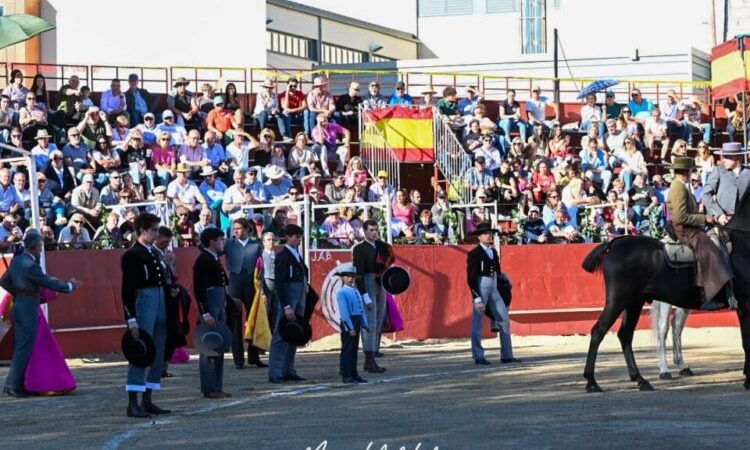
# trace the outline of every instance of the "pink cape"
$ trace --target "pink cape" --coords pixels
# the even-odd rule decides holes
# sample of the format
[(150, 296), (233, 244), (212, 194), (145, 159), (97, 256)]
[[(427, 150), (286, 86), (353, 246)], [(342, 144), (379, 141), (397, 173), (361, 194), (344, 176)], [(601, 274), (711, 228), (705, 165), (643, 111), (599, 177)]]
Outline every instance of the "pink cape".
[(45, 395), (66, 394), (76, 388), (76, 382), (54, 337), (44, 316), (43, 311), (39, 307), (39, 324), (36, 338), (30, 359), (25, 371), (25, 387), (28, 391)]
[(386, 316), (383, 328), (383, 332), (393, 332), (402, 331), (404, 328), (404, 322), (394, 296), (390, 293), (386, 293)]

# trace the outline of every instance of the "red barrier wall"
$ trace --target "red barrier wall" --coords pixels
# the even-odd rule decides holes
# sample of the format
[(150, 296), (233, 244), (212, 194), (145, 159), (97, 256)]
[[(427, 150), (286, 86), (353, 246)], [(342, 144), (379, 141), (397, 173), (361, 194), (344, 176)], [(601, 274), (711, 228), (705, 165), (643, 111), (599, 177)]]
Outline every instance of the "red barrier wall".
[[(603, 305), (603, 282), (601, 276), (585, 273), (580, 267), (581, 261), (593, 247), (589, 245), (549, 245), (545, 246), (503, 246), (502, 265), (513, 281), (512, 332), (519, 335), (542, 334), (588, 334), (599, 313), (595, 311), (570, 311), (574, 309), (599, 308)], [(76, 277), (84, 281), (82, 289), (72, 295), (63, 295), (49, 307), (50, 322), (66, 355), (71, 356), (87, 353), (117, 351), (124, 328), (120, 293), (120, 260), (123, 250), (50, 252), (46, 255), (48, 272), (59, 278)], [(412, 287), (398, 299), (407, 329), (395, 335), (399, 338), (463, 338), (469, 335), (472, 306), (465, 273), (465, 261), (469, 246), (396, 246), (397, 264), (406, 268), (412, 276)], [(335, 333), (327, 318), (336, 314), (334, 291), (339, 280), (331, 274), (337, 260), (343, 262), (350, 260), (350, 254), (314, 250), (311, 259), (313, 285), (321, 292), (321, 302), (313, 317), (314, 340)], [(688, 326), (737, 326), (737, 318), (732, 312), (691, 314)], [(197, 249), (177, 249), (178, 274), (180, 281), (192, 292), (191, 268), (197, 255)], [(642, 320), (639, 327), (648, 328), (649, 320)], [(75, 329), (101, 327), (87, 331)]]

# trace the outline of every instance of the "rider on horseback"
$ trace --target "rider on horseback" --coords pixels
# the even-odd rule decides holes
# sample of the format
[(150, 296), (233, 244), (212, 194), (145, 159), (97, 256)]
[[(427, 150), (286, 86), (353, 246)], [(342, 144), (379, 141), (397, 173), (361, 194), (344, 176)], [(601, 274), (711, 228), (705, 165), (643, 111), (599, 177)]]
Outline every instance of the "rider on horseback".
[(696, 285), (703, 288), (704, 300), (701, 310), (714, 310), (723, 307), (712, 299), (725, 287), (726, 301), (729, 306), (736, 307), (737, 301), (734, 295), (731, 282), (733, 275), (730, 263), (722, 254), (721, 250), (713, 243), (704, 230), (706, 224), (713, 225), (716, 221), (714, 214), (700, 214), (697, 203), (687, 186), (691, 173), (696, 167), (692, 158), (686, 157), (675, 157), (672, 166), (675, 177), (671, 184), (667, 198), (667, 204), (671, 219), (671, 223), (676, 235), (680, 241), (688, 245), (695, 253), (698, 264), (696, 280)]
[(709, 175), (705, 185), (702, 197), (702, 201), (708, 213), (714, 216), (719, 225), (724, 226), (730, 221), (735, 212), (735, 208), (740, 198), (745, 192), (750, 184), (750, 169), (742, 165), (742, 159), (749, 151), (742, 148), (740, 143), (724, 143), (722, 149), (715, 152), (721, 156), (721, 164), (716, 166)]

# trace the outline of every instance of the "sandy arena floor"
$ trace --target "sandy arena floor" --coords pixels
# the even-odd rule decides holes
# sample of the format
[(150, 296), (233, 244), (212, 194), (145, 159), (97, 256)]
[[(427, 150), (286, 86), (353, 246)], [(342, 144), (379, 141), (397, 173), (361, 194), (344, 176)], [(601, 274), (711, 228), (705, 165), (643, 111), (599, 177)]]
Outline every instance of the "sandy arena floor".
[[(228, 355), (224, 386), (234, 397), (225, 401), (207, 401), (200, 396), (197, 361), (169, 368), (176, 376), (164, 382), (164, 389), (154, 397), (160, 406), (173, 409), (173, 414), (146, 421), (125, 418), (126, 395), (123, 389), (125, 366), (116, 355), (105, 355), (97, 362), (69, 361), (80, 384), (74, 394), (60, 398), (0, 399), (0, 449), (57, 449), (66, 448), (107, 449), (128, 448), (191, 449), (205, 448), (373, 450), (392, 449), (493, 450), (509, 448), (529, 449), (696, 448), (749, 448), (748, 409), (750, 393), (742, 388), (740, 331), (728, 327), (684, 331), (685, 357), (697, 376), (660, 382), (651, 332), (636, 333), (636, 355), (643, 375), (653, 383), (656, 392), (640, 392), (629, 380), (617, 337), (609, 334), (602, 345), (597, 372), (604, 394), (585, 394), (582, 376), (588, 337), (514, 337), (515, 354), (524, 361), (519, 365), (500, 365), (497, 340), (484, 341), (492, 366), (476, 366), (471, 359), (468, 340), (444, 342), (400, 342), (385, 348), (380, 363), (388, 368), (385, 374), (367, 376), (373, 383), (346, 387), (339, 382), (337, 340), (319, 342), (298, 356), (297, 370), (308, 382), (278, 385), (268, 383), (265, 369), (235, 370)], [(2, 367), (0, 377), (4, 379), (8, 367)]]

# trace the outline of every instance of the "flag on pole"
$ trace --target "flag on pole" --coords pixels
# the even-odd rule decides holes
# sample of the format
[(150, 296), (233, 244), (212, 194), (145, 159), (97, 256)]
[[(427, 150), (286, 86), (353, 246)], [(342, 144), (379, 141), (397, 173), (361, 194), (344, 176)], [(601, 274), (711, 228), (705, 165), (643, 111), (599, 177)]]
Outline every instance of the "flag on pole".
[(431, 107), (414, 107), (395, 106), (387, 108), (365, 111), (364, 116), (365, 126), (375, 126), (381, 133), (389, 147), (394, 151), (399, 161), (406, 162), (434, 162), (435, 158), (433, 134), (433, 112)]
[(713, 48), (711, 54), (712, 92), (712, 97), (718, 99), (732, 96), (740, 93), (744, 91), (750, 90), (750, 66), (750, 37), (742, 37), (745, 46), (744, 59), (744, 65), (741, 53), (739, 39), (733, 39), (723, 43)]

